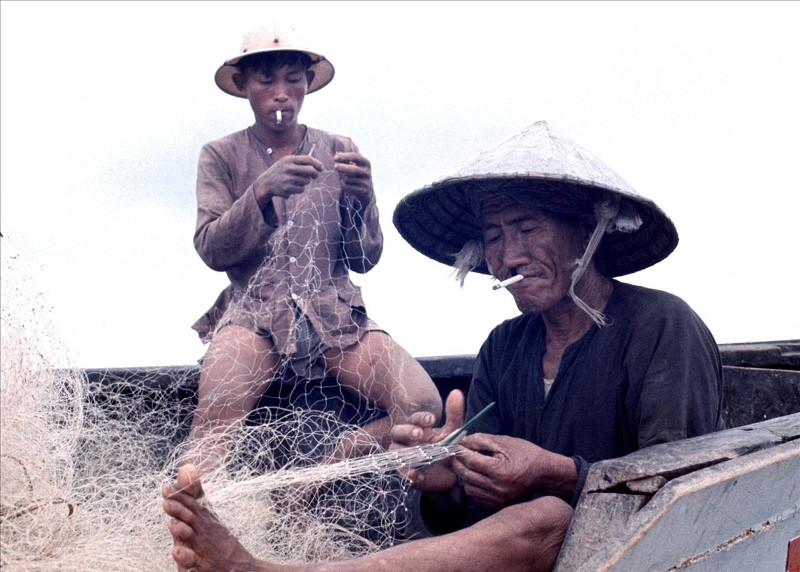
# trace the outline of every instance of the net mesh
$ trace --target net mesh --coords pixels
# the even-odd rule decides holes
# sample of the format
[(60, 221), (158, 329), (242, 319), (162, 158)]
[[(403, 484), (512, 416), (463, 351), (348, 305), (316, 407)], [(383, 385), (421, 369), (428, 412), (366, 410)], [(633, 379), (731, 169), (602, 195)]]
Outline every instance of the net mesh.
[[(205, 462), (217, 452), (219, 463), (208, 463), (202, 473), (204, 489), (218, 517), (253, 555), (279, 564), (343, 559), (379, 550), (405, 539), (410, 533), (409, 488), (396, 469), (423, 465), (453, 454), (453, 448), (434, 446), (397, 451), (386, 451), (386, 429), (412, 412), (430, 406), (435, 388), (417, 363), (367, 319), (355, 322), (354, 338), (363, 340), (364, 329), (382, 334), (355, 352), (328, 350), (311, 321), (301, 319), (309, 307), (325, 315), (324, 301), (314, 298), (324, 291), (331, 267), (360, 248), (366, 229), (357, 209), (343, 208), (341, 201), (325, 198), (336, 181), (324, 173), (315, 192), (298, 201), (290, 220), (308, 230), (300, 243), (285, 224), (269, 238), (263, 263), (250, 279), (247, 291), (234, 297), (229, 315), (279, 325), (270, 315), (263, 292), (282, 280), (304, 301), (280, 300), (296, 319), (286, 324), (291, 331), (270, 331), (273, 340), (294, 338), (299, 351), (289, 357), (264, 344), (264, 336), (235, 336), (205, 356), (198, 379), (198, 368), (144, 368), (137, 370), (80, 370), (65, 366), (67, 353), (51, 331), (48, 311), (20, 265), (3, 257), (1, 448), (0, 523), (3, 543), (0, 564), (4, 570), (173, 570), (172, 543), (161, 506), (161, 484), (173, 481), (179, 464), (188, 460)], [(198, 430), (198, 410), (204, 410), (205, 430)], [(334, 236), (328, 221), (334, 218), (340, 236)]]

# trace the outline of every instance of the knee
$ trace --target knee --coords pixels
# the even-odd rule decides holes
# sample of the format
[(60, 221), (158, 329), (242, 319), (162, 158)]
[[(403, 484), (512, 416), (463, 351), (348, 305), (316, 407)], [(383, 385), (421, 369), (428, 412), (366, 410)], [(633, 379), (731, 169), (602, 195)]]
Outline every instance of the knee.
[(435, 415), (437, 422), (441, 419), (443, 410), (443, 401), (439, 391), (431, 377), (418, 361), (408, 355), (406, 359), (400, 363), (397, 383), (402, 386), (401, 392), (407, 394), (407, 402), (405, 408), (407, 414), (423, 411), (429, 412)]
[(506, 520), (513, 523), (512, 529), (522, 536), (529, 537), (550, 534), (561, 529), (565, 531), (569, 524), (573, 510), (566, 502), (556, 496), (545, 496), (534, 500), (509, 506), (501, 510), (497, 515), (503, 515)]
[(573, 512), (571, 506), (563, 500), (554, 496), (546, 496), (536, 500), (531, 503), (533, 509), (536, 516), (537, 526), (550, 531), (561, 531), (565, 532), (570, 522)]
[(443, 403), (440, 394), (434, 385), (433, 391), (427, 393), (420, 404), (419, 411), (426, 411), (431, 413), (435, 416), (437, 424), (441, 420), (443, 411)]
[(540, 558), (545, 570), (550, 570), (554, 566), (567, 532), (573, 513), (571, 506), (561, 499), (553, 496), (547, 496), (535, 500), (530, 503), (531, 528), (528, 532), (538, 545)]
[(573, 512), (570, 506), (561, 499), (554, 497), (543, 497), (532, 501), (510, 505), (474, 525), (481, 528), (480, 536), (486, 541), (487, 553), (493, 553), (498, 562), (502, 562), (504, 569), (543, 572), (553, 570)]

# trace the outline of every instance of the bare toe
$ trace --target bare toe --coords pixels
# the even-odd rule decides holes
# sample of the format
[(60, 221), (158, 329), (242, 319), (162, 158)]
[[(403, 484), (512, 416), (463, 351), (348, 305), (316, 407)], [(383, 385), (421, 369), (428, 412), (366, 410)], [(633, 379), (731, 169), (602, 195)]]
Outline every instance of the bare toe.
[(173, 538), (172, 556), (178, 567), (179, 572), (187, 572), (191, 569), (203, 572), (264, 569), (262, 564), (247, 551), (221, 522), (210, 509), (204, 496), (198, 471), (193, 465), (185, 465), (179, 468), (175, 485), (170, 487), (162, 504), (166, 513), (173, 517), (167, 525)]
[(195, 498), (201, 498), (203, 493), (198, 471), (194, 465), (188, 464), (180, 467), (178, 471), (176, 482), (176, 488), (181, 491), (185, 492)]
[(168, 528), (175, 542), (175, 543), (188, 542), (192, 540), (194, 532), (192, 528), (185, 523), (175, 519), (173, 519), (168, 523)]
[(172, 550), (172, 556), (178, 566), (182, 568), (189, 568), (193, 566), (195, 562), (196, 556), (193, 550), (186, 546), (181, 544), (176, 544)]

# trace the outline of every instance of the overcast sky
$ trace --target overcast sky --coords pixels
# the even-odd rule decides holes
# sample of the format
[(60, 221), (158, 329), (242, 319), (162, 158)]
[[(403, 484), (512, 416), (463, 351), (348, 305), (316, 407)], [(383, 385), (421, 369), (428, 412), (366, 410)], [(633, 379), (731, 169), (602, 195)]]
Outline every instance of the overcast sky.
[(677, 250), (661, 264), (622, 280), (674, 292), (695, 308), (721, 343), (800, 338), (798, 246), (800, 87), (800, 3), (794, 2), (173, 2), (1, 2), (0, 7), (2, 142), (0, 227), (3, 259), (26, 267), (76, 365), (89, 367), (179, 365), (195, 362), (206, 350), (190, 327), (226, 284), (226, 277), (205, 267), (193, 249), (196, 162), (201, 144), (252, 124), (248, 102), (223, 94), (212, 81), (215, 69), (238, 52), (243, 33), (277, 18), (293, 24), (337, 69), (332, 84), (306, 98), (300, 119), (311, 126), (351, 136), (371, 162), (386, 241), (382, 262), (368, 274), (353, 277), (363, 288), (369, 313), (415, 356), (475, 353), (493, 326), (517, 312), (508, 292), (492, 292), (487, 276), (471, 276), (460, 290), (447, 267), (418, 254), (397, 234), (390, 218), (403, 195), (452, 173), (462, 163), (542, 119), (593, 152), (672, 217), (681, 238)]

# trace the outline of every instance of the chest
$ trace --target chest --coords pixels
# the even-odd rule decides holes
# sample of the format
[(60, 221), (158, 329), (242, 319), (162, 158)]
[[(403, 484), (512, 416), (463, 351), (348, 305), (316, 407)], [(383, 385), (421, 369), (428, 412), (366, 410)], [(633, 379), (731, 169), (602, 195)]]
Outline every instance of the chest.
[[(624, 419), (628, 389), (628, 377), (623, 360), (605, 359), (589, 349), (577, 352), (565, 352), (520, 354), (504, 368), (498, 383), (498, 401), (507, 405), (502, 413), (504, 424), (512, 436), (523, 438), (552, 449), (572, 450), (576, 442), (590, 442), (601, 433), (619, 431), (619, 420)], [(544, 395), (544, 379), (555, 379), (548, 396)], [(614, 439), (605, 434), (601, 440)]]

